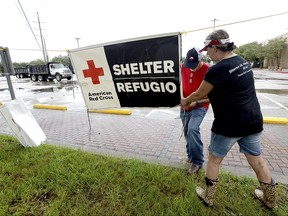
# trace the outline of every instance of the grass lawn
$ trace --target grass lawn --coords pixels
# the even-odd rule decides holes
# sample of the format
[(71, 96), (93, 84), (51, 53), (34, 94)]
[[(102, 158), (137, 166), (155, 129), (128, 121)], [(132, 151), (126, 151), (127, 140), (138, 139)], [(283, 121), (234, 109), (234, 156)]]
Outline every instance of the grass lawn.
[(17, 139), (6, 135), (0, 135), (0, 215), (37, 215), (89, 216), (94, 215), (101, 216), (126, 215), (132, 216), (139, 215), (152, 216), (221, 215), (231, 216), (240, 215), (284, 215), (288, 215), (288, 185), (279, 184), (278, 189), (279, 196), (277, 201), (279, 208), (275, 210), (270, 210), (264, 207), (254, 196), (254, 189), (259, 186), (257, 180), (246, 177), (237, 177), (225, 172), (221, 172), (220, 180), (213, 207), (209, 208), (205, 207), (197, 196), (194, 188), (200, 185), (204, 186), (204, 171), (192, 177), (186, 170), (147, 163), (134, 159), (122, 159), (97, 155), (79, 150), (54, 146), (46, 144), (33, 148), (24, 148)]

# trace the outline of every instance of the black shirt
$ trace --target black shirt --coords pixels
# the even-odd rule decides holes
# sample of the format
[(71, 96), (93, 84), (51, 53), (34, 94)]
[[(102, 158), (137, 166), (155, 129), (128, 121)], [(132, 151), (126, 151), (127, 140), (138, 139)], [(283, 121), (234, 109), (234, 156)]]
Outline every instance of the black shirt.
[(214, 114), (214, 122), (211, 130), (218, 134), (231, 137), (241, 137), (261, 132), (263, 129), (263, 119), (256, 93), (254, 82), (253, 72), (250, 65), (246, 60), (239, 56), (235, 56), (227, 59), (224, 59), (209, 69), (204, 79), (206, 81), (214, 86), (213, 90), (208, 95)]

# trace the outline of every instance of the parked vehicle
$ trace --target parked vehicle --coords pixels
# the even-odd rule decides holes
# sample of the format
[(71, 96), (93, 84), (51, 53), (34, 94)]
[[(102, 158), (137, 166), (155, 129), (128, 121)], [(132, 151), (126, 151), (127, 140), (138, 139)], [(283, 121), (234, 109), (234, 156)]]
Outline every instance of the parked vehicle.
[(61, 63), (55, 62), (48, 62), (47, 64), (43, 65), (28, 65), (24, 68), (15, 68), (16, 78), (21, 78), (30, 77), (31, 80), (35, 82), (36, 81), (47, 81), (47, 80), (51, 81), (55, 79), (60, 82), (63, 78), (67, 78), (65, 79), (70, 80), (72, 79), (72, 73), (70, 69), (66, 67)]
[(17, 68), (13, 69), (15, 70), (15, 76), (18, 78), (28, 78), (30, 77), (29, 68), (28, 70), (29, 65), (28, 65), (24, 68)]

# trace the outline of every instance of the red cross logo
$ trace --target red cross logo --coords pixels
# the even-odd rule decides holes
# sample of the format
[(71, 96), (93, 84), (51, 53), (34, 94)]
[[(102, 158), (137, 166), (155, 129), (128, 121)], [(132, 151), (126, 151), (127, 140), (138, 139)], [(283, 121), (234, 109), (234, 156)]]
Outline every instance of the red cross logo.
[(104, 76), (104, 71), (102, 67), (98, 68), (96, 68), (94, 63), (93, 60), (89, 60), (87, 61), (88, 67), (90, 69), (87, 69), (83, 70), (83, 74), (85, 78), (90, 77), (91, 77), (93, 84), (100, 84), (99, 76)]

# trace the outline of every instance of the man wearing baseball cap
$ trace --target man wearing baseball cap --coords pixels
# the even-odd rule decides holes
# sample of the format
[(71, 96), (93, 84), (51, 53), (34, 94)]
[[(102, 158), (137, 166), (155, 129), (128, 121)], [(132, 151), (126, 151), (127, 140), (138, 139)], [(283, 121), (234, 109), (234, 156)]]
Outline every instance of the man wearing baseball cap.
[[(189, 173), (193, 174), (200, 170), (204, 162), (203, 147), (203, 142), (201, 141), (200, 126), (206, 114), (209, 107), (209, 99), (205, 98), (191, 103), (189, 107), (185, 108), (181, 107), (180, 112), (180, 117), (183, 124), (184, 130), (184, 134), (186, 141), (187, 162), (191, 163), (191, 167), (189, 169)], [(202, 61), (203, 56), (198, 48), (191, 48), (187, 53), (184, 63), (181, 68), (182, 86), (182, 92), (184, 98), (188, 96), (195, 91), (196, 91), (202, 82), (207, 71), (210, 66)]]

